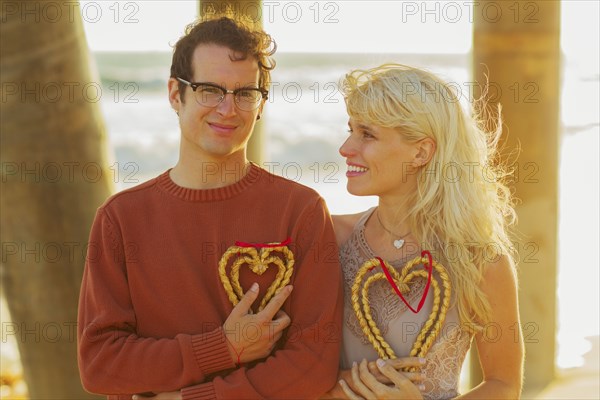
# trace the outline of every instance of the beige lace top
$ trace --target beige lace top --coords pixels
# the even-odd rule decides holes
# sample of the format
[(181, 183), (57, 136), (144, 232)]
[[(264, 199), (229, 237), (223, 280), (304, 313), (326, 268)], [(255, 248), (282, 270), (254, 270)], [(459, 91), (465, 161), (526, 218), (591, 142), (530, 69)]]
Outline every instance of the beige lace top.
[[(461, 369), (466, 353), (470, 346), (472, 336), (460, 327), (456, 309), (452, 307), (448, 312), (441, 332), (426, 356), (427, 362), (422, 371), (426, 376), (423, 395), (425, 399), (448, 399), (458, 396), (458, 386)], [(370, 361), (378, 359), (378, 355), (363, 333), (351, 305), (351, 289), (356, 273), (362, 264), (375, 256), (367, 243), (364, 233), (366, 221), (375, 209), (375, 207), (363, 215), (356, 225), (350, 237), (340, 248), (340, 259), (344, 275), (344, 312), (343, 345), (341, 360), (341, 368), (346, 369), (351, 368), (353, 361), (359, 361), (365, 358)], [(408, 356), (413, 343), (431, 311), (433, 295), (429, 292), (422, 309), (416, 314), (410, 311), (385, 280), (380, 280), (371, 287), (369, 297), (373, 315), (385, 338), (398, 357)], [(426, 284), (419, 279), (412, 287), (406, 300), (416, 309)], [(412, 254), (403, 259), (388, 261), (394, 268), (400, 270), (405, 263), (418, 254)]]

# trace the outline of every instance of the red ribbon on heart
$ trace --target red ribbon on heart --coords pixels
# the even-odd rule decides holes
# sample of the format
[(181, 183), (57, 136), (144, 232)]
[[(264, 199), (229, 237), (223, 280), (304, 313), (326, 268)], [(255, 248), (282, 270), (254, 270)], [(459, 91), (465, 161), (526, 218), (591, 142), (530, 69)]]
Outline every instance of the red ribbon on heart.
[(286, 240), (280, 243), (249, 243), (237, 241), (235, 243), (236, 246), (241, 247), (246, 247), (265, 248), (273, 248), (277, 247), (286, 246), (290, 244), (292, 239), (288, 237)]
[(406, 301), (393, 279), (383, 260), (379, 257), (374, 257), (379, 261), (381, 266), (388, 281), (396, 293), (401, 299), (408, 308), (415, 314), (419, 312), (423, 306), (430, 286), (432, 273), (433, 269), (432, 261), (432, 257), (429, 251), (425, 250), (421, 252), (421, 257), (427, 256), (428, 260), (428, 265), (424, 265), (424, 268), (429, 271), (426, 286), (423, 294), (418, 305), (416, 310), (410, 306), (410, 304)]

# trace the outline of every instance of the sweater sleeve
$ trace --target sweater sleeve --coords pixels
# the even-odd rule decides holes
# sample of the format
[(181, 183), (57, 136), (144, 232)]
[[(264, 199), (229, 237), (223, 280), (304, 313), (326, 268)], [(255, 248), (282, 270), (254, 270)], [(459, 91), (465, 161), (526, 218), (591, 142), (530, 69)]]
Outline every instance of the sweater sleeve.
[(240, 368), (223, 377), (217, 377), (211, 381), (182, 389), (183, 400), (195, 400), (219, 398), (253, 398), (302, 399), (317, 398), (334, 386), (338, 375), (339, 357), (341, 345), (341, 328), (343, 307), (341, 269), (339, 265), (338, 250), (330, 216), (323, 201), (320, 197), (316, 202), (300, 216), (292, 238), (295, 245), (291, 246), (295, 256), (294, 289), (284, 307), (292, 322), (286, 333), (283, 345), (265, 360), (250, 368)]
[(99, 208), (91, 232), (81, 289), (78, 316), (78, 361), (83, 386), (90, 392), (105, 394), (145, 393), (151, 391), (169, 391), (203, 381), (208, 374), (235, 367), (228, 350), (224, 333), (221, 328), (202, 334), (179, 334), (172, 338), (160, 338), (142, 337), (136, 334), (136, 318), (130, 294), (126, 266), (127, 257), (118, 227), (114, 224), (105, 208)]

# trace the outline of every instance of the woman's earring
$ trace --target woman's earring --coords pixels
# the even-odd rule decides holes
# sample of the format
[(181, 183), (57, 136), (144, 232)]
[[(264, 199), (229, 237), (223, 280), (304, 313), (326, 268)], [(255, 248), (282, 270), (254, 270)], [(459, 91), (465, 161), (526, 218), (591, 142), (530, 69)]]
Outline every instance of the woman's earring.
[(259, 113), (256, 118), (257, 121), (260, 120), (261, 116)]

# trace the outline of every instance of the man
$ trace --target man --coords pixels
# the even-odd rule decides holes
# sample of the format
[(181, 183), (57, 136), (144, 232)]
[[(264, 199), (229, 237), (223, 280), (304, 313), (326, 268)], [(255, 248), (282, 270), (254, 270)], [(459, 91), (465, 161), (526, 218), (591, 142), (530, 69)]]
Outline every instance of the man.
[[(271, 174), (246, 159), (246, 145), (267, 97), (274, 44), (263, 31), (253, 31), (228, 18), (205, 21), (189, 28), (175, 46), (169, 84), (169, 99), (180, 120), (181, 138), (179, 161), (174, 168), (145, 183), (112, 196), (98, 211), (91, 231), (89, 251), (81, 290), (78, 334), (81, 377), (86, 389), (118, 400), (176, 391), (175, 398), (192, 399), (227, 398), (316, 398), (334, 385), (337, 377), (342, 313), (341, 277), (331, 219), (322, 199), (313, 190)], [(259, 301), (276, 278), (278, 261), (266, 260), (270, 267), (263, 275), (254, 275), (247, 267), (249, 257), (239, 265), (239, 282), (246, 293), (236, 307), (222, 280), (235, 281), (230, 272), (236, 260), (243, 260), (245, 248), (274, 253), (287, 266), (294, 263), (288, 286), (279, 291), (262, 311), (258, 311)], [(222, 277), (218, 271), (221, 263), (228, 268)]]

